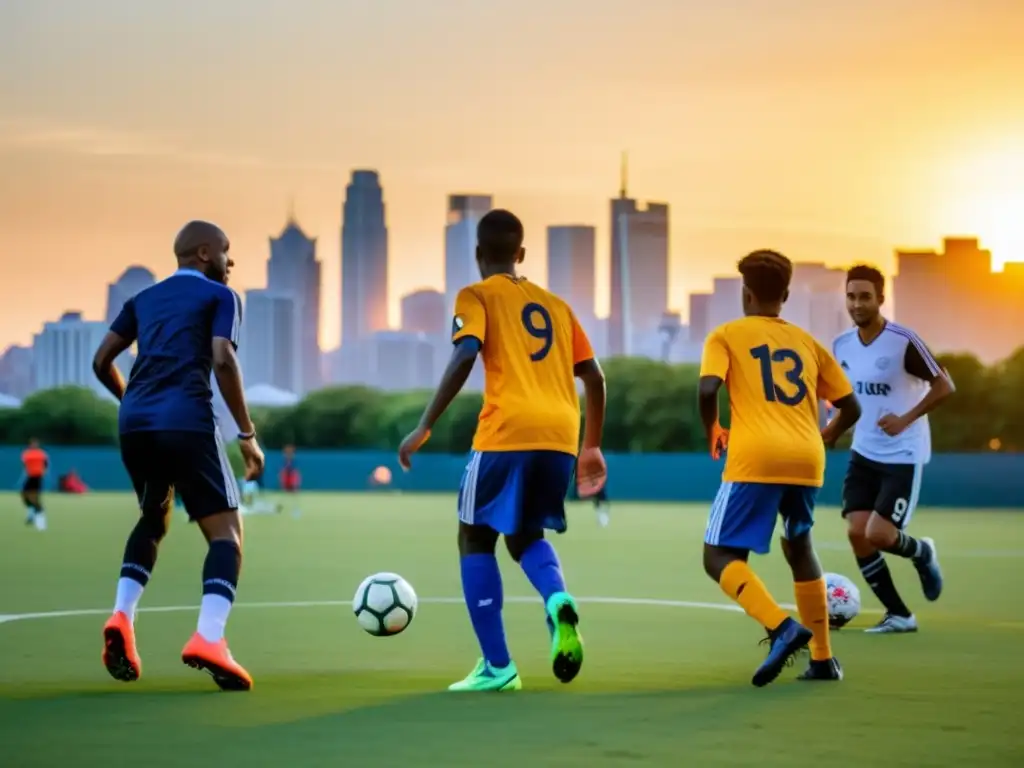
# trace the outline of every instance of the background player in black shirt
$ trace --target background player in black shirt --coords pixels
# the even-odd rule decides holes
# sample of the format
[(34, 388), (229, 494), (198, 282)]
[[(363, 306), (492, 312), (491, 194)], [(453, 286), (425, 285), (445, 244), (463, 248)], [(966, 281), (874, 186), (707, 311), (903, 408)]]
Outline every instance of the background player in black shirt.
[[(182, 652), (183, 663), (210, 673), (221, 689), (249, 690), (253, 679), (230, 655), (224, 633), (240, 574), (242, 543), (239, 490), (213, 413), (211, 379), (212, 373), (240, 431), (238, 438), (249, 478), (262, 472), (264, 460), (246, 404), (236, 351), (242, 318), (240, 298), (226, 285), (231, 265), (228, 238), (217, 225), (195, 220), (181, 230), (174, 243), (178, 272), (127, 301), (96, 353), (93, 369), (102, 383), (120, 401), (119, 426), (122, 459), (137, 494), (142, 515), (127, 540), (112, 618), (105, 624), (103, 661), (113, 678), (127, 682), (139, 679), (142, 665), (135, 645), (134, 620), (139, 600), (155, 565), (159, 544), (167, 532), (176, 489), (191, 520), (197, 523), (210, 546), (203, 568), (203, 593), (197, 630)], [(127, 386), (114, 365), (115, 358), (135, 342), (138, 352)]]

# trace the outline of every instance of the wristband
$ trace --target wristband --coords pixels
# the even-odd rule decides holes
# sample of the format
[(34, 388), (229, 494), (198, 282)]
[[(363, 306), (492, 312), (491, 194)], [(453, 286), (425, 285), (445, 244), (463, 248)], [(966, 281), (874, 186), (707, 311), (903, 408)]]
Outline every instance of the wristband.
[(255, 438), (256, 434), (255, 428), (252, 431), (247, 433), (243, 432), (238, 432), (237, 439), (240, 441), (246, 441)]

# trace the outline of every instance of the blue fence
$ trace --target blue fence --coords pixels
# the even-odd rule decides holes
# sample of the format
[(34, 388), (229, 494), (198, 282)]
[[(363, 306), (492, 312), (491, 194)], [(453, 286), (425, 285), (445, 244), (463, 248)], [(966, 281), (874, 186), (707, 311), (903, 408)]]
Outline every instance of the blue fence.
[[(415, 457), (413, 472), (402, 473), (392, 452), (303, 451), (297, 456), (304, 490), (356, 491), (371, 488), (370, 476), (381, 465), (392, 471), (392, 488), (413, 492), (451, 492), (457, 488), (467, 457), (423, 453)], [(938, 454), (926, 469), (920, 502), (929, 506), (1004, 508), (1024, 507), (1024, 454)], [(609, 494), (615, 500), (708, 502), (715, 496), (722, 466), (699, 454), (622, 454), (609, 456)], [(74, 468), (88, 486), (96, 490), (131, 490), (116, 448), (49, 448), (53, 466), (47, 483), (53, 487), (57, 476)], [(829, 457), (825, 485), (819, 498), (822, 504), (839, 505), (847, 455), (837, 451)], [(20, 448), (0, 446), (0, 466), (8, 467), (10, 488), (16, 483), (20, 466)], [(268, 453), (267, 486), (275, 488), (281, 463), (280, 453)]]

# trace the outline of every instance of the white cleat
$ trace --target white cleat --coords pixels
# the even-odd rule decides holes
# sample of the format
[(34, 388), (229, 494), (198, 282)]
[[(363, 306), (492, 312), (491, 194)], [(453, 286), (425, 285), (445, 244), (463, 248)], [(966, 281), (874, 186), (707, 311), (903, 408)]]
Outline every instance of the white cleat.
[(878, 624), (865, 630), (866, 633), (879, 634), (890, 634), (913, 633), (918, 631), (918, 625), (915, 617), (912, 615), (908, 617), (902, 617), (891, 614), (886, 614)]

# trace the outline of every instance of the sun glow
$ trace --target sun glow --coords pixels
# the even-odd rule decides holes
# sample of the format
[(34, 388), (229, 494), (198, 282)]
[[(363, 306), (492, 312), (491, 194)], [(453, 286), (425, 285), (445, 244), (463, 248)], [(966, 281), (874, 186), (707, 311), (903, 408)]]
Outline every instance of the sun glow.
[(979, 234), (982, 246), (993, 253), (993, 267), (998, 270), (1008, 261), (1024, 261), (1024, 192), (1016, 195), (1002, 196), (995, 195), (973, 201), (965, 213), (970, 219), (970, 232)]
[(955, 200), (951, 217), (957, 233), (978, 235), (982, 246), (993, 253), (993, 267), (1000, 270), (1006, 261), (1024, 261), (1024, 143), (1018, 142), (1010, 146), (992, 147), (974, 156), (960, 168), (950, 196)]

